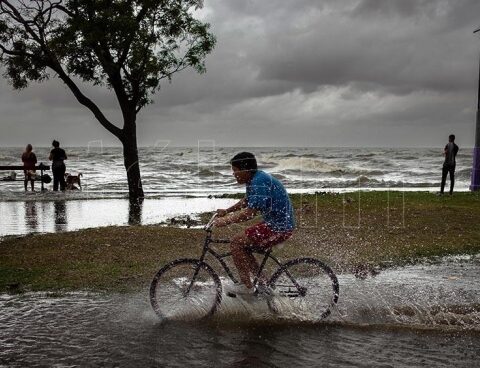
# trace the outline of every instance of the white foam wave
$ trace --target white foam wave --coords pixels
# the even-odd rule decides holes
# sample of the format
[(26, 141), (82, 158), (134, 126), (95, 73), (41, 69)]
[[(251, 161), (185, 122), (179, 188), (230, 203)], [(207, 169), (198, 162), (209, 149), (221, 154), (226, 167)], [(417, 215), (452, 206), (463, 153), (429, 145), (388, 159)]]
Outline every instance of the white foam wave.
[(279, 159), (274, 163), (276, 163), (275, 170), (280, 171), (299, 171), (312, 172), (323, 173), (340, 172), (344, 169), (338, 166), (318, 159), (301, 157), (292, 157), (288, 158)]

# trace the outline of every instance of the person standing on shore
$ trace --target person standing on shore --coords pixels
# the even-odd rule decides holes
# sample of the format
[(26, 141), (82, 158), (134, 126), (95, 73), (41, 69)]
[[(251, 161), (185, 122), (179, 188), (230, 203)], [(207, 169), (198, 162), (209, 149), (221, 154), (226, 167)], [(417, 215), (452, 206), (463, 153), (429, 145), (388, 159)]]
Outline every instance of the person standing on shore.
[(54, 191), (58, 191), (58, 187), (60, 183), (60, 190), (65, 191), (66, 184), (64, 174), (65, 176), (66, 168), (64, 161), (68, 158), (64, 150), (60, 148), (60, 143), (54, 139), (52, 143), (53, 148), (50, 153), (49, 158), (52, 162), (52, 170), (54, 179), (53, 188)]
[(450, 177), (450, 195), (454, 194), (453, 193), (454, 183), (454, 176), (456, 164), (456, 156), (458, 152), (459, 148), (454, 142), (455, 140), (455, 135), (451, 134), (449, 137), (449, 141), (444, 149), (444, 153), (445, 159), (442, 170), (442, 174), (441, 187), (440, 194), (444, 194), (444, 189), (446, 182), (447, 172)]
[(28, 144), (25, 150), (22, 155), (22, 160), (24, 168), (25, 179), (24, 180), (24, 187), (26, 193), (29, 180), (31, 184), (31, 188), (32, 192), (34, 191), (35, 167), (37, 160), (36, 156), (33, 152), (33, 148), (31, 144)]

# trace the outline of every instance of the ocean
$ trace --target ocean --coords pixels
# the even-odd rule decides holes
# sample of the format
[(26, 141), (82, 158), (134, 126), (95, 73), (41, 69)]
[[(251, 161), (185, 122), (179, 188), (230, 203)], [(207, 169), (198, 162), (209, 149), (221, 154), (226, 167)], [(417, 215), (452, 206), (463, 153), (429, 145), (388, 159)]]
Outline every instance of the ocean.
[[(244, 148), (218, 147), (211, 145), (200, 145), (196, 147), (143, 147), (138, 150), (144, 189), (147, 197), (184, 196), (205, 196), (244, 192), (244, 187), (237, 185), (231, 173), (229, 161), (234, 154), (245, 150), (256, 154), (260, 168), (271, 173), (282, 181), (290, 193), (313, 193), (317, 191), (335, 191), (365, 189), (391, 190), (439, 190), (443, 158), (441, 145), (437, 148), (335, 148), (313, 147), (264, 147)], [(128, 192), (121, 148), (97, 145), (88, 147), (67, 147), (67, 172), (75, 175), (81, 172), (83, 193), (77, 193), (77, 197), (101, 198), (124, 197)], [(461, 148), (457, 157), (455, 190), (466, 191), (469, 187), (472, 162), (472, 148)], [(18, 182), (0, 181), (0, 200), (23, 200), (23, 173), (17, 172)], [(22, 147), (12, 148), (0, 148), (0, 165), (21, 165)], [(49, 164), (48, 157), (50, 148), (34, 148), (38, 161)], [(0, 178), (10, 174), (5, 171), (0, 173)], [(45, 187), (51, 189), (52, 183)]]
[[(243, 150), (251, 151), (257, 156), (260, 169), (270, 172), (284, 183), (289, 193), (340, 192), (372, 190), (408, 191), (412, 190), (439, 191), (443, 159), (441, 148), (276, 148), (272, 147), (238, 148), (217, 147), (205, 144), (197, 147), (147, 147), (139, 149), (141, 171), (146, 200), (143, 204), (141, 213), (135, 215), (128, 203), (128, 189), (121, 148), (103, 147), (99, 145), (87, 147), (67, 147), (67, 172), (76, 175), (81, 173), (82, 191), (52, 192), (52, 183), (45, 185), (47, 191), (41, 192), (39, 183), (35, 184), (37, 192), (23, 192), (23, 172), (17, 171), (17, 181), (0, 181), (0, 236), (66, 231), (72, 231), (84, 228), (137, 223), (146, 224), (168, 223), (171, 219), (189, 216), (196, 218), (200, 213), (230, 206), (237, 201), (227, 198), (220, 198), (222, 194), (245, 193), (245, 187), (237, 184), (232, 174), (229, 160), (237, 153)], [(461, 149), (457, 157), (455, 191), (467, 191), (470, 183), (472, 149)], [(22, 147), (12, 148), (0, 148), (0, 165), (21, 165)], [(38, 161), (48, 164), (49, 148), (34, 148)], [(10, 175), (8, 171), (0, 171), (0, 178)]]

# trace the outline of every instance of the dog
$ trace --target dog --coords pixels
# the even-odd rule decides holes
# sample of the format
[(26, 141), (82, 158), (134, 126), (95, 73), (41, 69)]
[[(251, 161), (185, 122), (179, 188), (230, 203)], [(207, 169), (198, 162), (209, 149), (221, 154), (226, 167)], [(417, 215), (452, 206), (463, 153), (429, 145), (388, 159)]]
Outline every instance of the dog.
[(16, 179), (17, 174), (13, 171), (11, 171), (8, 176), (3, 177), (1, 180), (4, 181), (15, 181)]
[(82, 172), (77, 175), (72, 175), (68, 173), (65, 173), (65, 175), (66, 189), (71, 190), (75, 190), (79, 189), (74, 185), (77, 184), (78, 184), (80, 190), (82, 190), (81, 181), (80, 177), (82, 176)]

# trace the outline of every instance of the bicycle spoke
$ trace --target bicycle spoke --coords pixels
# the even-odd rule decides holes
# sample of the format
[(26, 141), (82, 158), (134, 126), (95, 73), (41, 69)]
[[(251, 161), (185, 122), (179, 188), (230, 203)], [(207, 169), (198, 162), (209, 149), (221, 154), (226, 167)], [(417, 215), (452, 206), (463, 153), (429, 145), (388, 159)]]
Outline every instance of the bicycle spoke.
[(330, 307), (338, 300), (338, 283), (336, 277), (330, 269), (320, 261), (309, 258), (304, 259), (299, 259), (288, 262), (285, 266), (280, 268), (269, 282), (275, 291), (276, 301), (277, 305), (273, 309), (277, 312), (283, 308), (295, 313), (295, 315), (310, 319), (321, 319), (326, 317), (330, 312)]
[[(200, 264), (195, 260), (180, 260), (168, 265), (158, 272), (151, 286), (150, 294), (152, 306), (159, 316), (170, 319), (198, 319), (213, 314), (216, 309), (221, 297), (221, 289), (220, 282), (217, 275), (209, 268), (204, 264)], [(194, 280), (192, 275), (196, 275)]]

